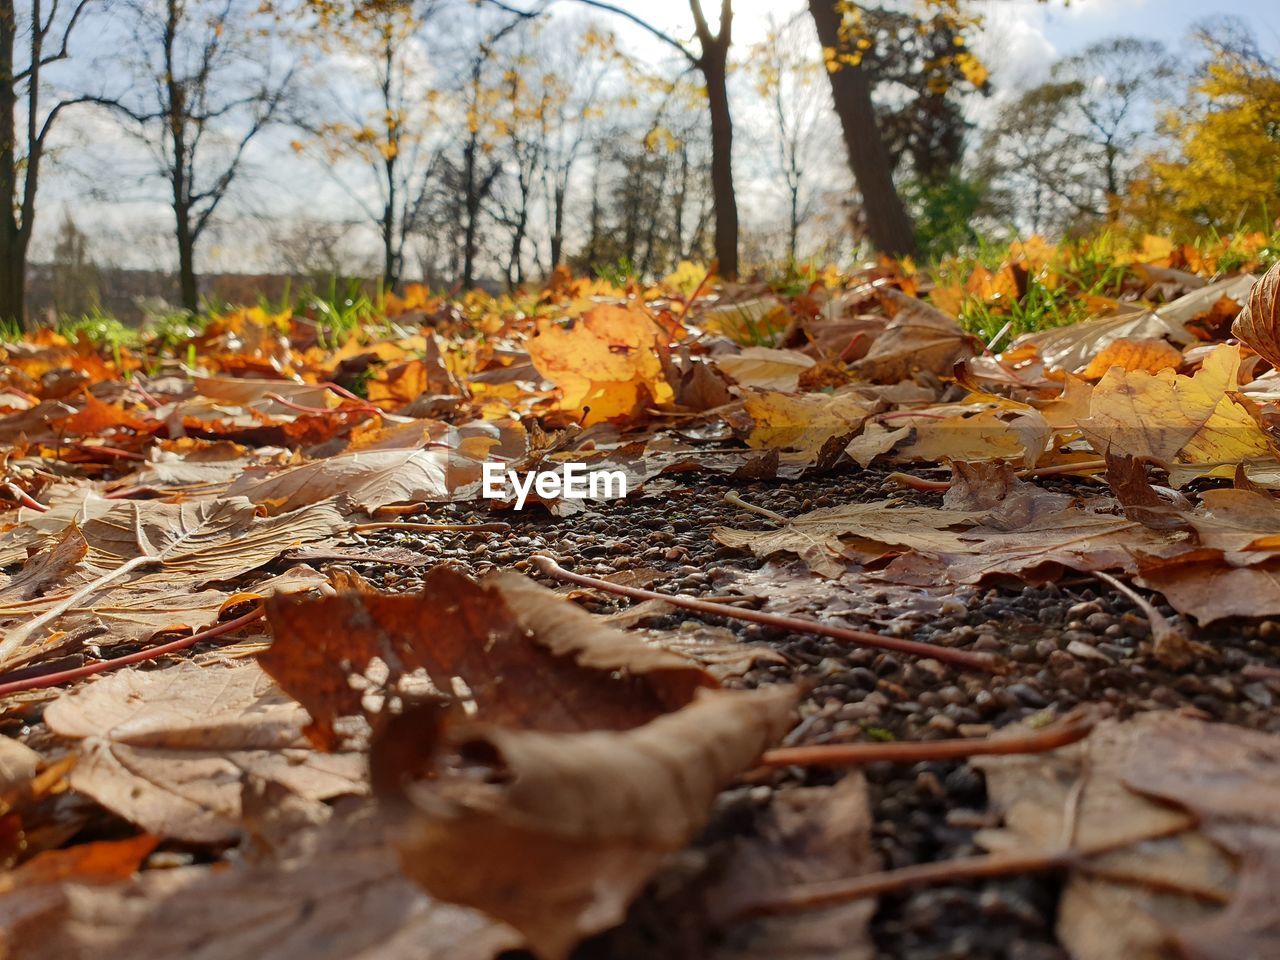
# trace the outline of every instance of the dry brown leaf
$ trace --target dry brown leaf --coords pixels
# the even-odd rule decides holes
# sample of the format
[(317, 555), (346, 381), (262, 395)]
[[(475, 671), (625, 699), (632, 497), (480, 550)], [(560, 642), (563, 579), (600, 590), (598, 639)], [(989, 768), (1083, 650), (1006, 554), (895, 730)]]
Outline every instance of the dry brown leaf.
[(307, 798), (322, 799), (365, 791), (363, 759), (355, 754), (327, 755), (312, 751), (301, 734), (307, 713), (279, 692), (256, 664), (242, 660), (230, 665), (197, 666), (188, 661), (157, 672), (126, 668), (53, 701), (44, 714), (51, 731), (78, 742), (80, 758), (71, 775), (71, 786), (152, 833), (192, 842), (219, 842), (234, 839), (240, 828), (241, 779), (248, 774), (278, 782)]
[(1041, 517), (1058, 512), (1068, 507), (1072, 499), (1069, 495), (1054, 493), (1020, 479), (1012, 465), (998, 461), (963, 462), (951, 462), (952, 478), (950, 486), (943, 498), (943, 509), (983, 514), (987, 525), (1003, 530), (1015, 530), (1026, 527)]
[(960, 552), (968, 549), (959, 534), (948, 528), (971, 526), (981, 521), (983, 514), (953, 510), (940, 510), (932, 507), (898, 506), (898, 501), (878, 501), (817, 509), (795, 518), (777, 529), (756, 531), (716, 527), (711, 534), (717, 542), (736, 549), (747, 549), (760, 558), (786, 552), (800, 556), (814, 572), (824, 576), (838, 577), (846, 570), (845, 558), (851, 556), (841, 538), (856, 538), (864, 549), (885, 553), (895, 546), (930, 553)]
[(1155, 529), (1179, 529), (1187, 527), (1187, 519), (1181, 512), (1190, 509), (1190, 501), (1173, 491), (1166, 491), (1169, 496), (1163, 496), (1149, 483), (1145, 461), (1121, 454), (1107, 454), (1106, 459), (1108, 484), (1127, 517)]
[(1196, 818), (1185, 811), (1143, 798), (1125, 787), (1126, 776), (1144, 748), (1144, 735), (1172, 718), (1168, 715), (1147, 715), (1129, 723), (1101, 722), (1086, 741), (1038, 757), (984, 757), (970, 761), (985, 773), (992, 804), (1004, 814), (1005, 829), (980, 832), (978, 840), (992, 850), (1073, 848), (1083, 852), (1102, 851), (1089, 857), (1086, 869), (1072, 872), (1059, 907), (1058, 935), (1076, 960), (1167, 960), (1162, 921), (1210, 915), (1213, 899), (1226, 899), (1235, 882), (1232, 861), (1195, 830)]
[(753, 691), (705, 691), (680, 710), (631, 729), (552, 733), (447, 719), (443, 707), (427, 705), (395, 718), (374, 741), (370, 765), (376, 794), (399, 821), (397, 841), (404, 869), (432, 896), (479, 910), (520, 930), (534, 953), (549, 960), (564, 958), (581, 939), (620, 923), (630, 902), (667, 857), (684, 846), (705, 821), (713, 798), (791, 726), (796, 696), (790, 688), (768, 687)]
[(783, 350), (757, 346), (744, 348), (737, 354), (720, 354), (713, 358), (714, 364), (740, 386), (777, 391), (794, 391), (798, 389), (801, 375), (816, 365), (816, 360), (796, 350)]
[(411, 449), (361, 451), (306, 463), (273, 473), (262, 471), (245, 472), (226, 492), (266, 507), (270, 513), (277, 514), (345, 494), (358, 506), (369, 511), (394, 503), (449, 500), (458, 485), (480, 479), (480, 466), (446, 449)]
[(1227, 910), (1193, 925), (1177, 922), (1172, 933), (1182, 952), (1194, 960), (1236, 960), (1280, 955), (1280, 911), (1275, 894), (1280, 874), (1280, 749), (1280, 736), (1225, 725), (1211, 724), (1173, 716), (1165, 724), (1150, 724), (1132, 757), (1124, 779), (1129, 788), (1191, 810), (1199, 820), (1200, 830), (1234, 854), (1241, 866), (1241, 878)]
[[(406, 695), (405, 683), (415, 685), (417, 695), (462, 696), (474, 703), (480, 717), (513, 726), (544, 730), (627, 729), (688, 702), (697, 686), (714, 686), (714, 679), (689, 659), (647, 646), (643, 641), (602, 624), (571, 603), (515, 573), (505, 573), (477, 582), (442, 565), (431, 569), (419, 594), (383, 594), (359, 585), (322, 598), (277, 597), (267, 602), (267, 613), (275, 639), (271, 648), (258, 656), (263, 668), (311, 713), (309, 733), (321, 746), (332, 747), (351, 726), (343, 718), (366, 717), (366, 697)], [(465, 694), (455, 686), (454, 677), (464, 685)]]
[(208, 584), (229, 579), (258, 568), (292, 547), (330, 537), (348, 526), (342, 510), (334, 502), (314, 504), (278, 517), (258, 519), (254, 505), (242, 497), (171, 504), (154, 501), (122, 501), (65, 533), (57, 551), (78, 551), (81, 537), (87, 548), (82, 560), (54, 589), (50, 585), (38, 598), (9, 600), (0, 607), (0, 622), (21, 621), (9, 629), (0, 645), (0, 661), (11, 660), (53, 628), (65, 614), (92, 608), (94, 600), (125, 586), (141, 595), (148, 592), (194, 591)]
[(1280, 262), (1270, 268), (1265, 275), (1254, 284), (1249, 292), (1247, 302), (1232, 326), (1232, 333), (1274, 366), (1280, 369)]
[(1220, 551), (1204, 550), (1187, 552), (1165, 559), (1142, 558), (1140, 575), (1135, 582), (1144, 587), (1161, 593), (1175, 610), (1193, 617), (1202, 626), (1232, 616), (1263, 617), (1280, 615), (1280, 561), (1273, 560), (1245, 567), (1235, 567), (1226, 563)]
[(128, 882), (107, 887), (71, 878), (57, 890), (55, 922), (23, 922), (0, 913), (7, 956), (17, 960), (132, 960), (179, 957), (200, 960), (491, 960), (520, 946), (520, 935), (470, 910), (430, 900), (401, 873), (394, 853), (382, 840), (382, 825), (368, 804), (307, 838), (305, 853), (262, 865), (236, 862), (146, 871)]
[(957, 362), (978, 354), (981, 344), (961, 328), (954, 318), (930, 305), (886, 286), (880, 292), (897, 311), (862, 359), (851, 365), (852, 371), (861, 379), (876, 383), (894, 383), (911, 380), (914, 374), (921, 371), (938, 375), (949, 374)]
[(872, 421), (867, 423), (863, 431), (846, 445), (846, 454), (861, 467), (866, 468), (879, 456), (888, 453), (902, 440), (912, 433), (912, 426), (906, 426), (890, 430), (877, 421)]

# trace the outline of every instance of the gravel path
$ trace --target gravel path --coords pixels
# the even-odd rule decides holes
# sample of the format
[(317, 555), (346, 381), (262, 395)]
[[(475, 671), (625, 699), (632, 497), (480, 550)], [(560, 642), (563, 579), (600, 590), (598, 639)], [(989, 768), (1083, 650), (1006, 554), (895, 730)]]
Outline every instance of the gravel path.
[[(1129, 601), (1088, 576), (1070, 574), (1048, 587), (1003, 586), (947, 592), (874, 583), (852, 574), (835, 583), (816, 580), (795, 564), (762, 561), (716, 544), (709, 532), (716, 525), (762, 529), (768, 522), (722, 500), (733, 489), (746, 501), (791, 516), (816, 507), (904, 495), (884, 482), (885, 471), (869, 470), (777, 484), (688, 474), (656, 481), (641, 493), (592, 513), (556, 519), (537, 507), (499, 517), (454, 504), (432, 512), (432, 521), (507, 520), (510, 534), (378, 532), (364, 536), (369, 547), (402, 547), (433, 562), (452, 562), (478, 575), (495, 567), (512, 567), (538, 577), (527, 557), (547, 551), (568, 569), (601, 577), (629, 573), (651, 589), (695, 595), (740, 593), (767, 598), (766, 608), (960, 648), (997, 652), (1011, 659), (1013, 670), (1001, 677), (962, 672), (947, 666), (731, 620), (720, 622), (744, 641), (768, 644), (788, 661), (764, 664), (734, 683), (800, 682), (809, 688), (793, 743), (826, 743), (870, 738), (911, 740), (983, 735), (1051, 707), (1063, 711), (1082, 703), (1106, 703), (1122, 717), (1137, 711), (1180, 709), (1204, 718), (1280, 733), (1280, 660), (1275, 651), (1280, 622), (1226, 623), (1194, 636), (1217, 651), (1182, 671), (1170, 671), (1151, 658), (1148, 622)], [(1051, 877), (1020, 877), (940, 886), (882, 898), (872, 926), (878, 957), (897, 960), (1066, 960), (1052, 933), (1060, 882)], [(873, 841), (887, 868), (978, 853), (972, 834), (989, 822), (983, 776), (965, 762), (876, 765), (865, 769), (875, 821)], [(708, 955), (695, 899), (677, 879), (660, 884), (637, 904), (627, 925), (586, 945), (574, 956), (620, 958), (635, 955), (696, 958)], [(712, 857), (718, 841), (748, 831), (774, 789), (834, 782), (836, 773), (780, 770), (770, 782), (726, 793), (700, 848)], [(424, 568), (353, 562), (358, 571), (388, 589), (414, 589)], [(632, 602), (611, 596), (584, 605), (600, 613), (626, 609)], [(675, 630), (689, 617), (679, 614), (646, 621), (644, 625)], [(938, 504), (936, 494), (910, 494), (922, 503)]]

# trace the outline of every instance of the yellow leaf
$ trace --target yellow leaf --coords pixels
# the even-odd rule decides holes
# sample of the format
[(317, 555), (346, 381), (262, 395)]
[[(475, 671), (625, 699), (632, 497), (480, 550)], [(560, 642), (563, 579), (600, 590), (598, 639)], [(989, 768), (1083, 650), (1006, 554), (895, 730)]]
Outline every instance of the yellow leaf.
[(850, 437), (870, 413), (857, 398), (850, 395), (796, 394), (769, 391), (748, 393), (744, 401), (744, 406), (754, 425), (745, 440), (748, 446), (759, 449), (777, 449), (788, 452), (782, 459), (806, 463), (816, 461), (824, 446), (834, 437)]
[(664, 378), (662, 357), (667, 339), (648, 311), (639, 305), (627, 306), (604, 305), (589, 310), (569, 328), (544, 322), (528, 347), (533, 364), (542, 375), (557, 384), (562, 390), (561, 409), (574, 412), (585, 425), (635, 414), (646, 405), (670, 402), (675, 394)]
[(1091, 445), (1099, 452), (1149, 458), (1167, 464), (1226, 464), (1218, 469), (1230, 476), (1236, 463), (1275, 455), (1269, 440), (1251, 414), (1233, 396), (1238, 386), (1239, 347), (1223, 344), (1213, 350), (1193, 377), (1180, 376), (1168, 368), (1156, 374), (1113, 367), (1093, 390), (1089, 417), (1079, 423)]

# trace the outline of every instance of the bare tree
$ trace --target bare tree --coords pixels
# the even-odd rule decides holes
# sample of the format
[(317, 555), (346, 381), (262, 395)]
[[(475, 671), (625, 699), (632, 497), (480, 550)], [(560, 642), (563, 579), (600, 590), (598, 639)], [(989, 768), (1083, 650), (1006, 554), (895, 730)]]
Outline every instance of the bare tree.
[(1115, 221), (1118, 211), (1116, 200), (1124, 189), (1140, 143), (1151, 131), (1150, 117), (1154, 104), (1178, 71), (1160, 41), (1129, 37), (1117, 37), (1091, 44), (1080, 53), (1057, 62), (1052, 69), (1053, 81), (1072, 85), (1075, 93), (1071, 104), (1082, 120), (1083, 134), (1096, 148), (1109, 220)]
[[(385, 287), (392, 290), (402, 278), (407, 241), (419, 229), (433, 179), (440, 173), (441, 151), (431, 138), (438, 121), (422, 32), (440, 10), (441, 0), (417, 6), (405, 0), (390, 1), (347, 9), (331, 4), (312, 4), (318, 9), (317, 30), (311, 33), (324, 50), (336, 50), (345, 56), (348, 69), (334, 70), (335, 62), (326, 58), (315, 72), (333, 80), (329, 85), (318, 75), (313, 86), (327, 91), (325, 102), (309, 105), (297, 122), (310, 136), (309, 142), (296, 142), (294, 148), (318, 154), (326, 173), (343, 189), (379, 234), (382, 256), (381, 275)], [(358, 175), (354, 175), (349, 161), (353, 161)]]
[[(21, 19), (14, 0), (0, 0), (0, 320), (26, 324), (25, 293), (28, 251), (36, 218), (39, 175), (51, 131), (62, 111), (86, 98), (77, 96), (55, 98), (51, 104), (44, 106), (43, 71), (68, 57), (73, 33), (94, 0), (75, 0), (67, 4), (49, 0), (47, 10), (41, 0), (33, 0)], [(28, 40), (20, 54), (19, 39), (25, 35)], [(20, 119), (25, 121), (21, 138), (17, 132)]]
[[(739, 221), (732, 167), (733, 125), (728, 92), (728, 55), (732, 41), (733, 11), (732, 0), (721, 0), (717, 30), (712, 31), (701, 0), (689, 0), (697, 46), (696, 50), (631, 11), (603, 0), (576, 0), (583, 5), (616, 15), (639, 27), (680, 54), (690, 67), (699, 71), (704, 79), (711, 132), (712, 158), (710, 172), (715, 214), (715, 254), (721, 274), (727, 277), (736, 277), (739, 265)], [(494, 5), (530, 17), (542, 11), (520, 11), (501, 0), (490, 0)]]
[(810, 164), (812, 149), (831, 108), (830, 102), (821, 88), (821, 62), (814, 57), (811, 38), (801, 35), (803, 22), (794, 18), (781, 26), (771, 18), (768, 35), (754, 48), (751, 62), (755, 70), (758, 90), (769, 106), (774, 133), (777, 169), (781, 176), (787, 203), (787, 257), (794, 262), (798, 256), (800, 229), (811, 213)]
[(156, 174), (166, 183), (174, 219), (182, 307), (194, 312), (199, 305), (195, 260), (198, 244), (243, 168), (247, 147), (279, 115), (293, 78), (292, 66), (278, 71), (274, 52), (265, 40), (266, 13), (255, 0), (134, 0), (129, 5), (136, 79), (127, 92), (92, 98), (128, 120), (136, 137), (148, 147)]
[(1141, 147), (1154, 133), (1155, 103), (1176, 69), (1157, 41), (1122, 37), (1101, 41), (1052, 65), (1050, 81), (1028, 90), (1000, 111), (978, 154), (977, 170), (991, 186), (988, 204), (994, 214), (1032, 230), (1055, 232), (1117, 219), (1118, 203), (1140, 162)]

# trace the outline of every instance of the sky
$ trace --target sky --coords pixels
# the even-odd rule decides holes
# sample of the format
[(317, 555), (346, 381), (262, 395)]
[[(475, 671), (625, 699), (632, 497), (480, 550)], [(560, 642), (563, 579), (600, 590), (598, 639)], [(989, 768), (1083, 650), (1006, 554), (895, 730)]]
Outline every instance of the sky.
[[(972, 0), (986, 24), (974, 50), (991, 70), (993, 96), (973, 99), (969, 118), (981, 126), (1009, 99), (1046, 78), (1051, 62), (1104, 38), (1126, 34), (1161, 39), (1174, 51), (1184, 48), (1190, 26), (1208, 14), (1235, 15), (1252, 25), (1262, 48), (1280, 52), (1280, 4), (1273, 0), (1216, 0), (1211, 9), (1201, 0)], [(169, 257), (168, 212), (153, 190), (122, 174), (137, 151), (106, 117), (82, 117), (68, 127), (66, 162), (42, 179), (42, 207), (34, 253), (37, 260), (47, 253), (65, 210), (71, 211), (108, 261), (121, 266), (152, 266)], [(324, 171), (288, 150), (289, 132), (281, 131), (254, 144), (255, 184), (247, 184), (225, 208), (223, 228), (203, 250), (201, 269), (255, 271), (267, 267), (265, 218), (285, 222), (290, 217), (330, 210), (338, 220), (351, 201)], [(735, 0), (734, 43), (739, 62), (768, 29), (768, 21), (806, 15), (804, 0)], [(614, 0), (680, 38), (693, 34), (688, 0)], [(668, 58), (672, 51), (620, 18), (598, 13), (599, 22), (612, 25), (630, 50), (641, 57)], [(734, 156), (742, 193), (769, 187), (754, 151), (747, 157)], [(734, 106), (745, 144), (752, 144), (751, 84), (737, 81)], [(702, 0), (714, 26), (720, 0)], [(839, 133), (832, 116), (832, 156), (839, 157)], [(564, 1), (556, 6), (566, 12), (583, 9)], [(76, 151), (90, 143), (91, 152)]]

